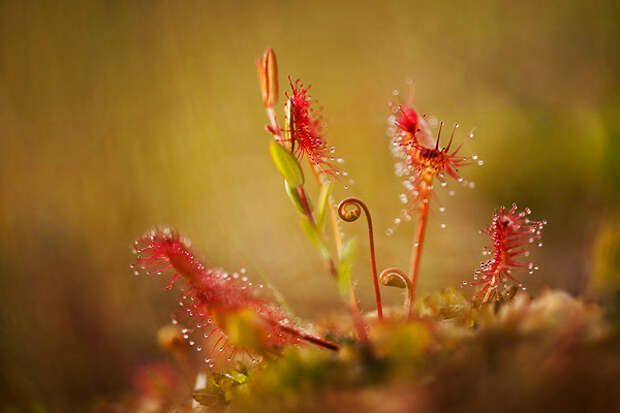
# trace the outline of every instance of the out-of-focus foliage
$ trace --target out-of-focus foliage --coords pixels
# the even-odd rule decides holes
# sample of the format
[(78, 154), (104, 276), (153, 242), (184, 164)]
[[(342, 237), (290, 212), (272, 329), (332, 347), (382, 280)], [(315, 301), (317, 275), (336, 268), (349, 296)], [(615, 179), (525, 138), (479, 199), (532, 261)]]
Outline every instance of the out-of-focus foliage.
[[(611, 411), (620, 406), (620, 397), (608, 391), (620, 373), (620, 362), (617, 333), (604, 317), (601, 308), (557, 291), (547, 291), (534, 300), (522, 292), (506, 302), (476, 308), (456, 290), (447, 289), (418, 301), (417, 308), (424, 308), (425, 315), (411, 322), (393, 321), (372, 324), (370, 334), (371, 349), (348, 343), (337, 354), (312, 347), (289, 348), (280, 357), (266, 360), (253, 369), (239, 363), (226, 373), (213, 373), (204, 386), (193, 392), (193, 399), (214, 411), (240, 411), (249, 412), (292, 411), (358, 412), (377, 411), (406, 412), (413, 410), (427, 412), (498, 411), (576, 411)], [(187, 401), (176, 406), (189, 408)], [(115, 407), (123, 411), (125, 405), (120, 404)], [(342, 319), (343, 327), (349, 320)]]
[[(615, 1), (578, 2), (492, 1), (443, 2), (399, 1), (368, 2), (194, 1), (182, 2), (10, 1), (0, 2), (0, 335), (0, 406), (34, 410), (81, 411), (95, 399), (113, 399), (128, 390), (134, 369), (164, 357), (152, 335), (168, 319), (173, 299), (155, 282), (146, 284), (130, 276), (130, 242), (146, 228), (163, 223), (183, 229), (205, 253), (208, 262), (231, 269), (246, 266), (266, 275), (299, 314), (311, 318), (339, 309), (337, 288), (295, 224), (296, 212), (289, 205), (266, 149), (268, 138), (253, 62), (268, 45), (277, 50), (282, 84), (288, 72), (312, 84), (328, 122), (327, 133), (355, 184), (349, 191), (335, 185), (334, 200), (359, 194), (372, 210), (377, 236), (377, 258), (381, 266), (406, 267), (413, 228), (408, 223), (389, 238), (382, 233), (399, 213), (401, 184), (395, 176), (385, 130), (392, 89), (404, 89), (406, 78), (416, 79), (416, 107), (450, 123), (459, 120), (463, 133), (476, 126), (476, 137), (467, 148), (485, 160), (485, 166), (462, 172), (477, 183), (474, 191), (458, 187), (456, 197), (437, 191), (446, 213), (432, 213), (418, 287), (424, 293), (459, 284), (477, 268), (484, 239), (476, 235), (497, 205), (515, 201), (549, 219), (544, 248), (536, 255), (542, 269), (529, 282), (531, 292), (544, 284), (578, 293), (587, 285), (596, 230), (618, 211), (620, 150), (618, 144), (620, 11)], [(352, 274), (363, 309), (373, 308), (372, 285), (365, 268), (367, 245), (361, 240)], [(364, 241), (362, 225), (349, 225), (345, 230)], [(386, 301), (396, 304), (402, 299), (394, 292), (386, 292)], [(311, 199), (318, 195), (309, 184)]]
[(620, 298), (620, 219), (602, 221), (600, 229), (593, 245), (593, 262), (592, 275), (590, 281), (590, 289), (593, 294), (603, 298)]

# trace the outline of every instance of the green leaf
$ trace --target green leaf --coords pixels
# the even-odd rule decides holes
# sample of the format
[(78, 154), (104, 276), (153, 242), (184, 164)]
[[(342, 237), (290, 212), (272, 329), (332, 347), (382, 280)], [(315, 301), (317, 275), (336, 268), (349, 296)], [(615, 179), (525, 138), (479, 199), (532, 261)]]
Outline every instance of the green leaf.
[(275, 164), (278, 170), (287, 182), (293, 187), (304, 184), (304, 176), (301, 168), (296, 158), (287, 150), (283, 146), (273, 140), (270, 144), (270, 153)]
[(304, 208), (303, 203), (296, 188), (291, 186), (285, 179), (284, 182), (285, 190), (289, 198), (293, 204), (298, 210), (300, 212), (304, 215), (306, 215), (306, 212)]
[(340, 294), (343, 298), (347, 298), (349, 293), (351, 274), (352, 265), (355, 257), (357, 247), (357, 243), (354, 239), (350, 239), (345, 245), (343, 249), (342, 255), (338, 269), (338, 285)]
[(307, 217), (303, 217), (300, 222), (303, 229), (308, 238), (311, 242), (317, 249), (320, 253), (323, 259), (327, 259), (329, 257), (329, 253), (327, 248), (324, 243), (316, 227), (311, 223)]
[(321, 188), (317, 204), (318, 208), (317, 221), (317, 228), (321, 231), (323, 230), (326, 220), (325, 218), (327, 214), (328, 208), (330, 208), (329, 201), (331, 190), (333, 186), (333, 182), (327, 182), (322, 185)]

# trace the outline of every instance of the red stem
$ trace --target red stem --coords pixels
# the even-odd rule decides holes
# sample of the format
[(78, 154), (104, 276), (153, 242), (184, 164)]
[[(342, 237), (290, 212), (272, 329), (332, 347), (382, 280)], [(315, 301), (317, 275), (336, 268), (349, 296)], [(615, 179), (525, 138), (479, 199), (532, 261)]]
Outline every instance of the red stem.
[(271, 124), (273, 128), (276, 133), (276, 140), (281, 141), (282, 139), (280, 128), (277, 119), (277, 117), (273, 108), (274, 107), (266, 107), (266, 111)]
[(412, 258), (410, 270), (410, 276), (412, 293), (411, 297), (412, 301), (415, 299), (416, 287), (418, 277), (421, 254), (425, 236), (425, 232), (428, 216), (430, 197), (427, 195), (431, 194), (427, 192), (422, 200), (421, 199), (422, 205), (420, 208), (420, 214), (415, 235), (412, 253)]
[(290, 333), (297, 336), (306, 341), (333, 351), (339, 351), (340, 347), (338, 344), (330, 342), (314, 336), (303, 333), (293, 328), (284, 325), (278, 324), (281, 329)]
[(338, 207), (338, 212), (341, 218), (349, 223), (355, 220), (360, 216), (355, 213), (348, 216), (345, 210), (347, 204), (354, 204), (359, 208), (363, 209), (367, 219), (369, 237), (371, 266), (373, 279), (378, 317), (379, 320), (383, 320), (382, 304), (376, 262), (373, 227), (371, 215), (369, 210), (363, 201), (354, 197), (350, 197), (341, 201)]
[(357, 332), (358, 337), (362, 343), (368, 343), (368, 337), (366, 331), (364, 322), (362, 318), (352, 286), (349, 284), (349, 307), (352, 316), (353, 324)]

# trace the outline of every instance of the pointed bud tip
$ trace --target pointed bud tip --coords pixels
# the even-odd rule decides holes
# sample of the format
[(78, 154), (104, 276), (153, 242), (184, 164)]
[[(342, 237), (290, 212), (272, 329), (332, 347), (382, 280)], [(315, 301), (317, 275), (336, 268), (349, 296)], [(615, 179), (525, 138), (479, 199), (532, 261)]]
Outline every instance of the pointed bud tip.
[(267, 48), (262, 59), (257, 59), (257, 69), (259, 81), (259, 84), (264, 103), (266, 107), (273, 107), (278, 102), (278, 91), (279, 87), (278, 80), (278, 70), (276, 57), (272, 48)]

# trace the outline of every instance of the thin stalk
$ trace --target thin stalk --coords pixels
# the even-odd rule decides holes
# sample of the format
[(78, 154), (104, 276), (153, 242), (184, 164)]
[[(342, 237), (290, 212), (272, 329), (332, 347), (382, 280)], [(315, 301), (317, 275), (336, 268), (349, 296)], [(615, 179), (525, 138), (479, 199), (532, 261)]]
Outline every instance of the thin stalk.
[(274, 129), (277, 140), (280, 141), (282, 140), (281, 131), (278, 123), (277, 116), (273, 107), (266, 107), (266, 111), (272, 127)]
[(285, 331), (297, 336), (306, 341), (327, 349), (337, 351), (341, 348), (338, 344), (310, 335), (301, 332), (297, 330), (286, 325), (278, 324), (278, 327)]
[[(340, 260), (342, 255), (343, 244), (342, 239), (338, 225), (338, 222), (334, 208), (331, 207), (332, 202), (332, 198), (330, 194), (328, 202), (329, 202), (329, 212), (331, 224), (333, 232), (337, 255), (338, 260)], [(320, 177), (320, 173), (313, 164), (311, 168), (316, 179), (320, 187), (322, 188), (324, 184)]]
[(430, 198), (430, 192), (427, 192), (422, 200), (420, 210), (416, 231), (415, 233), (410, 270), (409, 274), (411, 283), (412, 297), (412, 302), (415, 298), (416, 288), (423, 245), (425, 237), (425, 233), (428, 217)]
[(349, 284), (349, 300), (348, 304), (351, 314), (354, 327), (356, 330), (359, 340), (363, 343), (368, 343), (368, 338), (365, 327), (365, 324), (361, 315), (353, 288), (351, 284)]
[[(300, 198), (303, 207), (307, 218), (314, 227), (316, 227), (316, 223), (313, 216), (308, 200), (306, 196), (306, 193), (302, 185), (298, 185), (296, 189)], [(336, 267), (332, 258), (328, 256), (325, 261), (326, 265), (331, 276), (337, 279), (337, 274)]]
[[(369, 236), (370, 259), (375, 293), (378, 317), (379, 320), (383, 320), (383, 314), (379, 283), (379, 278), (377, 274), (376, 258), (375, 254), (374, 237), (372, 219), (370, 212), (368, 208), (363, 201), (354, 197), (350, 197), (341, 201), (338, 207), (338, 215), (344, 220), (348, 222), (352, 222), (358, 219), (361, 214), (361, 210), (363, 210), (366, 216)], [(355, 209), (349, 210), (345, 209), (351, 204)]]
[(340, 259), (342, 255), (343, 243), (337, 220), (336, 213), (335, 209), (332, 207), (333, 199), (331, 195), (329, 195), (328, 204), (329, 202), (329, 214), (334, 236), (335, 243), (338, 259)]

